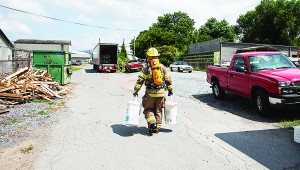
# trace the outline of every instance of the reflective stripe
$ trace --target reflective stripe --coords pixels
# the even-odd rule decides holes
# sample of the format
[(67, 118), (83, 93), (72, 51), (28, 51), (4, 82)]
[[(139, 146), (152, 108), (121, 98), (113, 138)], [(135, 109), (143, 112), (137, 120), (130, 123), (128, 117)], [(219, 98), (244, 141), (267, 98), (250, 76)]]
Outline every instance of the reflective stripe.
[(139, 77), (145, 80), (149, 79), (148, 78), (148, 76), (146, 74), (142, 73), (140, 73)]
[(165, 74), (165, 78), (169, 78), (169, 74)]
[(142, 85), (141, 84), (137, 84), (136, 83), (135, 88), (140, 89)]
[(161, 128), (161, 124), (157, 124), (157, 128), (160, 129)]
[(168, 88), (169, 92), (171, 90), (173, 90), (173, 86), (171, 85), (169, 85)]
[(149, 94), (150, 97), (164, 97), (166, 95), (164, 94)]
[(155, 116), (151, 116), (146, 119), (147, 123), (148, 123), (152, 121), (156, 121), (156, 120)]

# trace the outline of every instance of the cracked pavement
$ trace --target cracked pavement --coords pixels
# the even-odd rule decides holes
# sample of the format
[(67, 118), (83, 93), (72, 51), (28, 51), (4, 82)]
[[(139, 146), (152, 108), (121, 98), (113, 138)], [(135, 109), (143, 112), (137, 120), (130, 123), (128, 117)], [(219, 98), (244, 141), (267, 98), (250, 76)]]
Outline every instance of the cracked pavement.
[[(46, 142), (45, 149), (34, 160), (30, 169), (54, 170), (67, 169), (77, 170), (86, 169), (244, 169), (299, 169), (300, 157), (300, 144), (293, 142), (293, 132), (285, 129), (277, 128), (276, 123), (263, 119), (249, 111), (247, 107), (241, 106), (237, 109), (231, 105), (229, 110), (222, 109), (223, 106), (213, 105), (218, 101), (212, 100), (211, 92), (206, 89), (200, 95), (200, 99), (188, 93), (189, 85), (198, 86), (209, 86), (205, 79), (205, 72), (181, 73), (171, 72), (175, 91), (174, 100), (178, 102), (179, 122), (175, 125), (169, 125), (163, 124), (161, 132), (148, 137), (146, 125), (143, 115), (140, 116), (140, 127), (125, 127), (125, 118), (128, 101), (133, 100), (132, 90), (139, 73), (94, 73), (90, 65), (85, 67), (86, 71), (74, 72), (71, 79), (78, 84), (74, 89), (74, 97), (67, 102), (67, 111), (59, 114), (59, 122), (51, 128), (51, 138)], [(144, 90), (144, 85), (139, 93), (138, 101), (141, 101)], [(179, 92), (180, 89), (184, 89), (185, 94)], [(233, 101), (236, 105), (240, 101)], [(183, 84), (182, 79), (187, 82)]]

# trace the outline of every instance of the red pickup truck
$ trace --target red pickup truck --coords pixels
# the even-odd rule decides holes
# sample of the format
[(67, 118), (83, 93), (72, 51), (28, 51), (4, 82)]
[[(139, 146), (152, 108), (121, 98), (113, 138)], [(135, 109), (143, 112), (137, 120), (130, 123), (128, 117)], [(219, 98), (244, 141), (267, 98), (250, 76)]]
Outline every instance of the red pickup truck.
[(249, 99), (253, 99), (255, 103), (257, 112), (262, 116), (269, 114), (272, 108), (283, 108), (291, 106), (294, 106), (300, 109), (300, 70), (296, 64), (292, 62), (284, 55), (280, 52), (260, 51), (261, 52), (256, 51), (254, 52), (250, 52), (238, 53), (234, 55), (229, 67), (225, 68), (218, 66), (207, 66), (207, 82), (211, 84), (214, 97), (218, 100), (224, 99), (226, 91), (234, 93)]
[(143, 67), (142, 63), (137, 60), (129, 60), (125, 66), (125, 68), (126, 72), (139, 71), (141, 71)]

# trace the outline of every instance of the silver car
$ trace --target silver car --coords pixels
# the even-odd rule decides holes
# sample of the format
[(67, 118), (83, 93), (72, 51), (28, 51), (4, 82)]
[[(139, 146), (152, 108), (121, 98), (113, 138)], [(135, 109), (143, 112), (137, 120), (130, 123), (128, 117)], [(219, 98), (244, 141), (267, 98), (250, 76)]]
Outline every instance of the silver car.
[(172, 71), (176, 71), (181, 72), (186, 71), (190, 73), (193, 71), (193, 67), (187, 64), (186, 62), (182, 61), (177, 61), (171, 64), (170, 65), (170, 70)]

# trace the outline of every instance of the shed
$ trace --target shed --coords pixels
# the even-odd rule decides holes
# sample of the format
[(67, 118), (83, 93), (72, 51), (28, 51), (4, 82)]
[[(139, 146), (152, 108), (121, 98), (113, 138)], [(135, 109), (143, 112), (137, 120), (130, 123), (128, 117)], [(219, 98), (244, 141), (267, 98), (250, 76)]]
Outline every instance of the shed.
[(14, 47), (14, 46), (10, 40), (7, 37), (1, 29), (0, 30), (0, 73), (11, 73), (12, 71), (12, 51)]
[(18, 65), (21, 67), (25, 65), (28, 67), (31, 67), (33, 54), (32, 53), (33, 50), (41, 50), (60, 51), (64, 51), (67, 53), (71, 52), (70, 51), (71, 41), (69, 40), (45, 40), (27, 39), (19, 39), (14, 42), (15, 49), (14, 52), (13, 59), (18, 61)]
[(69, 40), (44, 40), (26, 39), (19, 39), (14, 42), (15, 46), (16, 49), (29, 50), (52, 50), (61, 51), (70, 52), (71, 41)]
[(292, 46), (275, 45), (265, 44), (245, 43), (223, 42), (221, 42), (218, 38), (217, 40), (213, 40), (194, 44), (189, 45), (188, 52), (189, 53), (184, 56), (184, 61), (187, 61), (186, 62), (194, 67), (202, 68), (206, 68), (208, 64), (209, 65), (217, 65), (228, 64), (231, 60), (232, 56), (236, 53), (238, 49), (254, 47), (263, 46), (270, 46), (271, 48), (275, 48), (280, 50), (281, 52), (286, 54), (292, 61), (298, 60), (297, 55), (298, 47)]

